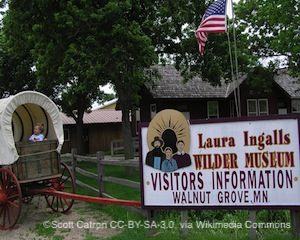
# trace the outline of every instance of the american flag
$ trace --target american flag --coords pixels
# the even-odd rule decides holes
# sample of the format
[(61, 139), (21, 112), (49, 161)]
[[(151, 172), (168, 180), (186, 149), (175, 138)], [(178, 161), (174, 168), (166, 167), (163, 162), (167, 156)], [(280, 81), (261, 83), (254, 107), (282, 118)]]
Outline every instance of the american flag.
[(226, 30), (226, 0), (217, 0), (214, 2), (208, 7), (203, 16), (200, 24), (198, 28), (195, 33), (198, 42), (200, 55), (204, 55), (204, 48), (207, 41), (208, 33), (211, 32), (225, 32)]

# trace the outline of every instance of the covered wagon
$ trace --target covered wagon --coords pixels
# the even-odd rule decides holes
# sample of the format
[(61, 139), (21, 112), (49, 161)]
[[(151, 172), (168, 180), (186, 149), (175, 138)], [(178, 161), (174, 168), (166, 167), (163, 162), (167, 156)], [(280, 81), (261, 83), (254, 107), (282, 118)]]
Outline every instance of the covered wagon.
[[(32, 91), (26, 91), (0, 100), (0, 229), (8, 229), (13, 227), (16, 223), (20, 214), (22, 203), (30, 201), (34, 194), (36, 189), (43, 188), (53, 189), (56, 191), (74, 192), (74, 182), (72, 174), (66, 165), (60, 162), (60, 151), (64, 141), (62, 120), (58, 108), (51, 99), (41, 93)], [(65, 199), (51, 195), (44, 194), (48, 204), (54, 211), (65, 212), (72, 208), (73, 200)], [(33, 134), (34, 126), (38, 123), (42, 123), (43, 127), (43, 134), (46, 140), (38, 142), (30, 142), (29, 137)]]

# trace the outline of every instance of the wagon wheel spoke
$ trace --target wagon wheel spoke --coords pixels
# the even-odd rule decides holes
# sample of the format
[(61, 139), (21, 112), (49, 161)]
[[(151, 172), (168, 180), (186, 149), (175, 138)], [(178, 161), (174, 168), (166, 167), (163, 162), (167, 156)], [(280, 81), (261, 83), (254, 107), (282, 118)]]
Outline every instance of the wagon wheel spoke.
[(6, 192), (7, 198), (8, 200), (12, 199), (16, 199), (19, 198), (19, 194), (18, 189), (14, 182), (11, 182), (11, 181), (10, 177), (8, 181), (11, 184), (6, 188)]
[(18, 199), (19, 197), (19, 193), (16, 187), (15, 188), (9, 189), (9, 190), (6, 194), (8, 199), (14, 199), (12, 198)]
[(7, 208), (5, 205), (4, 209), (3, 220), (3, 225), (5, 228), (6, 222), (6, 216)]
[(14, 187), (12, 185), (11, 187), (6, 189), (6, 193), (8, 197), (12, 191), (13, 189), (14, 191)]
[(49, 205), (53, 206), (53, 205), (55, 198), (54, 196), (51, 196), (52, 198), (51, 204)]
[(1, 177), (1, 184), (4, 186), (5, 179), (6, 173), (7, 172), (2, 172)]
[(1, 217), (6, 206), (4, 205), (3, 205), (0, 211), (0, 217)]
[(63, 200), (68, 207), (70, 206), (70, 202), (67, 201), (67, 199), (63, 198)]
[(4, 186), (3, 183), (3, 173), (1, 173), (0, 178), (0, 187), (2, 191), (4, 190), (3, 187)]
[(62, 201), (62, 198), (58, 199), (60, 200), (61, 207), (63, 211), (65, 210), (64, 207), (64, 205)]
[(53, 202), (53, 200), (51, 203), (50, 205), (50, 200), (49, 200), (51, 196), (53, 199), (53, 196), (47, 195), (45, 195), (46, 200), (49, 206), (54, 203)]
[(64, 175), (66, 168), (64, 168), (61, 174), (60, 181), (61, 181)]
[(6, 192), (8, 196), (11, 190), (12, 187), (13, 189), (14, 184), (15, 183), (11, 182), (11, 178), (8, 178), (6, 184)]
[(62, 181), (61, 184), (63, 184), (72, 177), (70, 175)]
[(6, 176), (7, 176), (5, 172), (3, 172), (1, 176), (1, 188), (3, 192), (6, 192)]
[(12, 202), (13, 201), (7, 201), (7, 203), (16, 208), (19, 208), (19, 204), (18, 206), (17, 204)]
[(7, 200), (8, 199), (9, 200), (14, 199), (18, 197), (18, 194), (15, 194), (13, 195), (8, 196)]
[(8, 211), (7, 217), (9, 225), (11, 224), (10, 213), (9, 208)]

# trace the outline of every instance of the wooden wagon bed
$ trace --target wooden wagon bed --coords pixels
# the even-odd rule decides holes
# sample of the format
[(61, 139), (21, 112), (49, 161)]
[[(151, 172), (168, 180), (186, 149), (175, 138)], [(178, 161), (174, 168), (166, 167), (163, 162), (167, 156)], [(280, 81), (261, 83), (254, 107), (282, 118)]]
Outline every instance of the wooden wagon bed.
[(12, 166), (13, 171), (21, 183), (25, 183), (34, 181), (38, 181), (60, 176), (60, 166), (59, 155), (56, 150), (57, 148), (57, 140), (49, 140), (41, 142), (16, 142), (16, 148), (20, 157)]

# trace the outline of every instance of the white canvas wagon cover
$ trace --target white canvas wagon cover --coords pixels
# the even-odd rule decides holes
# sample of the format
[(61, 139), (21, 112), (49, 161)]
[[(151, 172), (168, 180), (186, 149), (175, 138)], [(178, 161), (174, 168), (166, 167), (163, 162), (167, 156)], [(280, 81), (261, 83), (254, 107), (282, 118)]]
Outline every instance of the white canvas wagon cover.
[(8, 165), (13, 163), (18, 160), (19, 156), (15, 146), (15, 142), (28, 141), (29, 137), (32, 135), (34, 126), (38, 123), (42, 123), (44, 126), (44, 131), (43, 133), (48, 140), (58, 140), (58, 147), (57, 149), (59, 152), (64, 141), (63, 128), (62, 122), (59, 110), (52, 100), (43, 94), (33, 91), (24, 91), (12, 96), (0, 100), (0, 165)]

